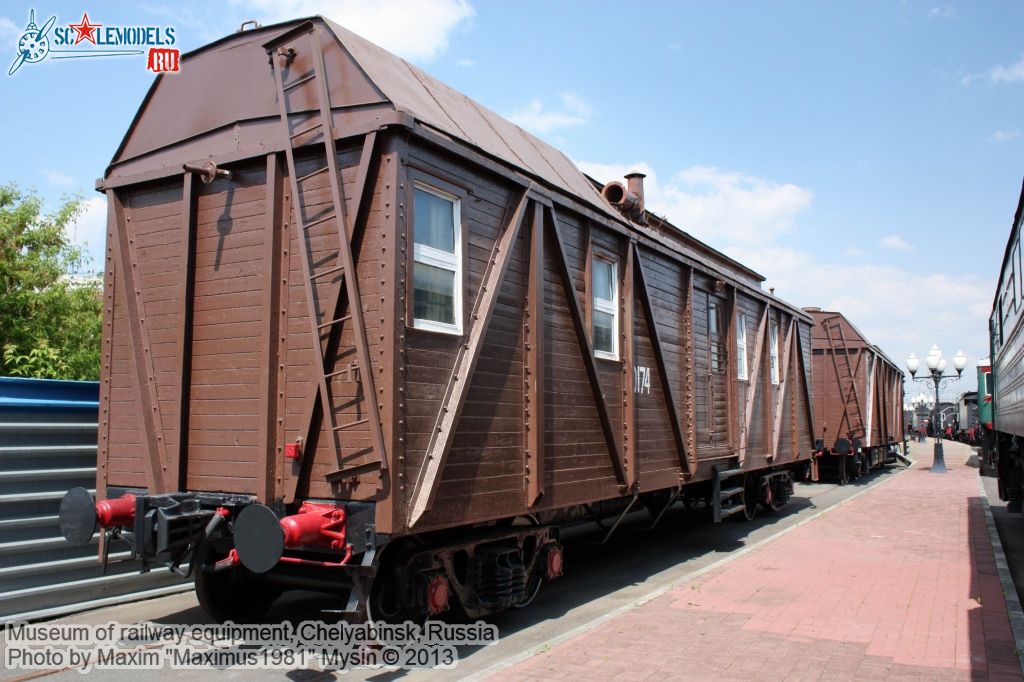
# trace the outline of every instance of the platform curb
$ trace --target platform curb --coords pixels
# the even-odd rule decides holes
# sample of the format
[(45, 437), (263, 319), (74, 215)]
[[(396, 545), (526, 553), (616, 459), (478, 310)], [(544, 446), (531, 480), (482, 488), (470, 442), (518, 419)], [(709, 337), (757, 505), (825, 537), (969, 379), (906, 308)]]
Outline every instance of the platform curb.
[(1009, 622), (1014, 640), (1015, 652), (1022, 675), (1024, 675), (1024, 611), (1010, 572), (1004, 549), (998, 534), (987, 493), (984, 487), (984, 483), (979, 474), (978, 484), (986, 519), (986, 525), (988, 529), (993, 549), (993, 553), (1006, 606)]

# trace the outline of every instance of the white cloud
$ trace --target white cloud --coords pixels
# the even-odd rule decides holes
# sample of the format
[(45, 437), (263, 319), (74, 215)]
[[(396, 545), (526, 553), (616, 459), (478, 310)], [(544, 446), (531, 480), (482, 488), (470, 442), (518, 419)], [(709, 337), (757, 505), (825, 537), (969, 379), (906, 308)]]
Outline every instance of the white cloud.
[(882, 238), (879, 243), (880, 247), (891, 251), (906, 252), (911, 252), (911, 245), (898, 235), (892, 234)]
[(675, 52), (681, 52), (683, 48), (682, 47), (681, 43), (677, 42), (678, 41), (674, 41), (669, 44), (669, 50)]
[(69, 188), (77, 186), (78, 183), (69, 175), (58, 170), (52, 169), (44, 169), (42, 173), (48, 182), (52, 185), (60, 187), (67, 187)]
[(1020, 134), (1019, 130), (1013, 129), (1015, 130), (997, 130), (992, 133), (988, 139), (995, 142), (1005, 142), (1010, 141), (1018, 137)]
[(717, 248), (725, 244), (768, 244), (780, 235), (792, 230), (797, 216), (810, 207), (814, 195), (810, 190), (790, 183), (779, 183), (738, 172), (725, 171), (714, 167), (694, 166), (678, 172), (663, 186), (659, 181), (657, 175), (647, 163), (620, 165), (576, 162), (583, 171), (603, 182), (621, 178), (625, 173), (635, 170), (646, 173), (645, 198), (648, 209)]
[[(987, 354), (988, 342), (986, 332), (995, 283), (973, 276), (954, 276), (940, 272), (915, 271), (912, 267), (859, 263), (855, 277), (836, 275), (844, 271), (844, 264), (833, 259), (820, 257), (805, 251), (778, 246), (756, 248), (729, 247), (725, 252), (767, 277), (765, 287), (776, 287), (776, 296), (800, 306), (817, 306), (827, 310), (840, 311), (902, 368), (904, 359), (913, 351), (920, 357), (936, 342), (949, 358), (961, 347), (971, 359), (964, 380), (948, 388), (949, 396), (970, 389), (974, 382), (971, 366)], [(907, 384), (908, 395), (915, 390)]]
[(476, 61), (472, 59), (467, 58), (457, 59), (454, 65), (462, 67), (472, 67), (476, 65)]
[(107, 204), (105, 196), (97, 196), (83, 202), (82, 210), (75, 221), (67, 227), (67, 235), (73, 242), (84, 250), (87, 256), (85, 269), (89, 271), (103, 270), (107, 227)]
[(578, 126), (587, 122), (592, 114), (592, 110), (588, 103), (576, 93), (565, 91), (558, 93), (561, 106), (558, 110), (546, 108), (540, 99), (535, 98), (519, 109), (506, 115), (509, 120), (534, 133), (543, 134), (556, 129)]
[(941, 6), (932, 7), (928, 12), (928, 17), (931, 19), (935, 18), (946, 19), (951, 19), (956, 17), (957, 15), (955, 8), (949, 5)]
[(1024, 57), (1021, 60), (1009, 66), (997, 66), (992, 69), (989, 74), (993, 82), (1007, 82), (1024, 81)]
[[(928, 264), (913, 258), (905, 264), (893, 265), (873, 263), (863, 247), (851, 246), (842, 251), (812, 252), (780, 245), (780, 238), (790, 232), (789, 241), (799, 243), (798, 218), (812, 206), (813, 194), (808, 188), (705, 166), (695, 166), (676, 173), (663, 185), (649, 163), (611, 164), (576, 162), (581, 169), (599, 181), (620, 180), (631, 171), (645, 172), (645, 196), (649, 209), (767, 277), (763, 288), (774, 287), (777, 296), (794, 304), (841, 311), (900, 366), (911, 351), (921, 355), (937, 342), (950, 357), (961, 347), (974, 363), (987, 352), (986, 325), (994, 283), (972, 276), (953, 276), (940, 272), (914, 271)], [(896, 234), (882, 239), (882, 245), (899, 251), (912, 248)], [(964, 381), (949, 388), (950, 395), (972, 388), (974, 375), (968, 372)], [(849, 276), (849, 258), (859, 258), (855, 276)]]
[(245, 6), (253, 17), (266, 23), (319, 14), (338, 22), (346, 28), (390, 51), (410, 60), (431, 61), (448, 48), (450, 33), (469, 22), (476, 12), (468, 0), (244, 0), (234, 0), (235, 4)]
[(22, 29), (10, 19), (6, 17), (0, 16), (0, 40), (5, 41), (18, 37), (21, 33)]
[(962, 77), (961, 82), (964, 86), (968, 86), (976, 81), (985, 79), (995, 83), (1015, 82), (1024, 81), (1024, 58), (1021, 59), (1015, 63), (1008, 66), (998, 65), (989, 70), (988, 72), (980, 74), (969, 74)]

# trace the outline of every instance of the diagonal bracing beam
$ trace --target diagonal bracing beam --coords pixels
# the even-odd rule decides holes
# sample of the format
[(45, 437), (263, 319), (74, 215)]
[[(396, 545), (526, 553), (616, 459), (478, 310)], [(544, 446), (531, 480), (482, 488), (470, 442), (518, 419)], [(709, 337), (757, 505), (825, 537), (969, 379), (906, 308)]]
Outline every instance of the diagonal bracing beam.
[(511, 219), (494, 245), (472, 312), (466, 341), (460, 348), (442, 400), (442, 404), (412, 494), (408, 527), (414, 526), (431, 507), (441, 480), (441, 475), (469, 389), (491, 319), (518, 234), (523, 223), (530, 194), (528, 189), (523, 195)]
[(745, 462), (749, 441), (749, 434), (752, 427), (753, 409), (760, 384), (760, 377), (764, 342), (767, 332), (770, 307), (767, 304), (759, 324), (755, 342), (754, 357), (749, 378), (744, 410), (744, 427), (740, 436), (739, 459), (740, 467)]
[(687, 477), (694, 474), (695, 462), (689, 457), (677, 406), (664, 355), (660, 334), (658, 330), (647, 284), (645, 272), (639, 250), (634, 248), (634, 256), (636, 263), (635, 271), (638, 284), (637, 292), (645, 315), (647, 320), (655, 358), (659, 373), (662, 379), (663, 390), (669, 415), (669, 420), (678, 454), (682, 471)]
[(585, 324), (584, 318), (566, 256), (566, 250), (557, 226), (557, 220), (553, 208), (546, 209), (547, 227), (553, 238), (556, 249), (553, 258), (564, 288), (578, 343), (581, 351), (605, 440), (608, 448), (616, 478), (625, 493), (627, 483), (627, 476), (619, 447), (613, 430), (606, 399), (601, 386), (593, 350)]
[(795, 318), (790, 320), (783, 346), (784, 348), (782, 361), (780, 367), (780, 386), (773, 423), (773, 437), (771, 454), (777, 458), (781, 434), (782, 420), (787, 394), (792, 393), (791, 383), (797, 379), (796, 372), (791, 369), (790, 365), (792, 352), (794, 345), (794, 330), (798, 324)]

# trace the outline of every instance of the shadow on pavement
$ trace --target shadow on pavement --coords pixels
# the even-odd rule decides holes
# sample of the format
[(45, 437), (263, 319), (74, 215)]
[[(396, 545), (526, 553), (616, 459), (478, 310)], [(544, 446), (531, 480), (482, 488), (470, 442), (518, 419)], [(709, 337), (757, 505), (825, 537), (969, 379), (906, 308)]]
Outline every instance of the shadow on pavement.
[[(655, 529), (650, 531), (651, 516), (644, 510), (631, 512), (623, 521), (608, 543), (599, 544), (606, 531), (591, 522), (563, 529), (562, 539), (565, 549), (565, 576), (543, 586), (536, 599), (527, 607), (498, 613), (487, 620), (497, 626), (503, 638), (546, 621), (559, 619), (569, 611), (626, 587), (639, 584), (661, 572), (698, 558), (709, 564), (746, 546), (756, 532), (761, 537), (787, 525), (786, 520), (802, 511), (815, 508), (813, 497), (837, 488), (827, 483), (798, 483), (795, 496), (781, 512), (773, 513), (760, 509), (754, 521), (729, 519), (719, 525), (711, 523), (711, 508), (686, 509), (680, 502), (667, 511)], [(282, 596), (267, 615), (265, 622), (332, 620), (331, 614), (322, 613), (323, 609), (340, 607), (329, 597), (315, 592), (293, 591)], [(201, 609), (195, 607), (168, 615), (156, 622), (174, 624), (211, 622)], [(900, 467), (884, 467), (847, 484), (847, 488), (863, 488), (894, 474)], [(402, 677), (410, 671), (399, 670), (378, 673), (369, 678), (381, 681)], [(323, 674), (312, 671), (294, 670), (287, 676), (295, 681)], [(459, 656), (463, 661), (481, 647), (460, 647)]]

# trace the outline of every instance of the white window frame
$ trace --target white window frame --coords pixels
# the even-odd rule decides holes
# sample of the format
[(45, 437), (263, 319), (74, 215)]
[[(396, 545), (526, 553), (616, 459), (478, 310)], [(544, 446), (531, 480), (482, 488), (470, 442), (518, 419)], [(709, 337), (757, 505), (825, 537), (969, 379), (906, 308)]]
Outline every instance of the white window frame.
[[(619, 360), (619, 307), (617, 303), (618, 295), (618, 261), (608, 256), (593, 254), (591, 268), (591, 279), (589, 283), (592, 289), (591, 296), (592, 311), (605, 313), (612, 315), (612, 352), (594, 349), (594, 357), (611, 360)], [(612, 300), (598, 298), (593, 290), (593, 270), (597, 261), (610, 266), (612, 274), (611, 281), (611, 294)], [(593, 315), (592, 313), (591, 326), (591, 332), (593, 335)]]
[[(439, 198), (449, 201), (453, 204), (453, 222), (454, 254), (415, 242), (415, 224), (413, 228), (414, 247), (413, 252), (414, 267), (418, 263), (454, 272), (453, 287), (454, 324), (444, 323), (433, 320), (414, 318), (413, 323), (414, 328), (460, 336), (463, 332), (463, 298), (461, 204), (459, 197), (424, 183), (417, 181), (414, 185), (414, 190), (420, 190)], [(415, 293), (415, 281), (413, 276), (412, 288)], [(417, 218), (413, 212), (414, 223)], [(414, 311), (416, 305), (412, 302)]]
[(778, 336), (779, 334), (779, 324), (771, 321), (769, 330), (771, 385), (779, 385), (780, 381), (779, 354)]
[(736, 332), (737, 370), (737, 378), (740, 380), (747, 380), (748, 376), (747, 363), (747, 318), (745, 313), (738, 313), (736, 320), (737, 327)]

